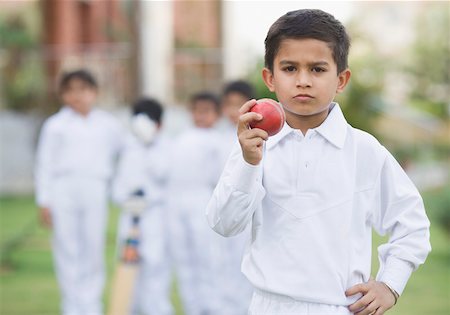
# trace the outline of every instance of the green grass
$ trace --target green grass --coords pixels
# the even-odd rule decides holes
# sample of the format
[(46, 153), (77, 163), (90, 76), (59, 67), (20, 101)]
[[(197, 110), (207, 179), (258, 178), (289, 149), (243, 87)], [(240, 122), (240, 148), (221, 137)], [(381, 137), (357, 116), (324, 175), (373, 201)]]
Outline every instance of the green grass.
[[(20, 242), (15, 242), (13, 247), (2, 252), (0, 271), (0, 315), (59, 315), (59, 291), (54, 272), (50, 244), (50, 231), (38, 226), (36, 207), (31, 197), (15, 198), (6, 198), (0, 198), (0, 248), (16, 239)], [(104, 304), (108, 306), (111, 283), (115, 260), (116, 229), (119, 211), (113, 207), (110, 212), (107, 235), (106, 258), (108, 275), (105, 290)], [(183, 315), (181, 305), (175, 285), (171, 296), (177, 315)], [(25, 233), (25, 237), (20, 237), (27, 228), (31, 230)]]
[[(59, 294), (53, 268), (49, 239), (50, 232), (37, 226), (36, 209), (32, 198), (0, 198), (0, 246), (15, 238), (22, 233), (25, 228), (31, 228), (30, 234), (23, 238), (1, 257), (0, 274), (0, 315), (55, 315), (59, 313)], [(449, 236), (436, 221), (433, 206), (433, 194), (424, 195), (432, 222), (431, 239), (433, 250), (429, 256), (426, 263), (414, 273), (397, 305), (387, 314), (396, 315), (450, 315), (450, 257)], [(108, 305), (108, 299), (111, 277), (114, 265), (115, 243), (115, 228), (117, 224), (118, 210), (112, 208), (108, 227), (107, 246), (106, 252), (108, 279), (105, 291), (105, 305)], [(378, 263), (376, 256), (376, 247), (386, 239), (374, 235), (373, 260), (373, 273), (375, 276)], [(180, 304), (176, 289), (171, 292), (177, 315), (182, 315)]]
[[(392, 309), (388, 314), (411, 315), (446, 315), (450, 314), (450, 263), (449, 236), (438, 226), (434, 224), (431, 229), (431, 235), (432, 251), (428, 257), (424, 265), (420, 266), (412, 275), (402, 295), (394, 309)], [(372, 275), (375, 276), (379, 266), (376, 247), (386, 241), (386, 237), (381, 237), (374, 234), (372, 265)]]

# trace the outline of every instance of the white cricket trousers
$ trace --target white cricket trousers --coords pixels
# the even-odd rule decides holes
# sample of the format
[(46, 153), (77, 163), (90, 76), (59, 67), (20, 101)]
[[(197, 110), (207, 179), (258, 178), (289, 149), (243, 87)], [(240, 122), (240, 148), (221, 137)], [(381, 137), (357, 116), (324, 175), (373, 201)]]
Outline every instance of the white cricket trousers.
[(347, 306), (323, 304), (317, 303), (306, 302), (295, 300), (289, 297), (270, 293), (255, 289), (248, 313), (248, 315), (353, 315), (348, 309)]
[(107, 215), (107, 193), (105, 180), (88, 179), (84, 177), (66, 176), (56, 179), (55, 186), (51, 208), (53, 224), (53, 237), (52, 241), (54, 262), (62, 300), (62, 314), (67, 315), (103, 315), (102, 299), (105, 277), (104, 257)]

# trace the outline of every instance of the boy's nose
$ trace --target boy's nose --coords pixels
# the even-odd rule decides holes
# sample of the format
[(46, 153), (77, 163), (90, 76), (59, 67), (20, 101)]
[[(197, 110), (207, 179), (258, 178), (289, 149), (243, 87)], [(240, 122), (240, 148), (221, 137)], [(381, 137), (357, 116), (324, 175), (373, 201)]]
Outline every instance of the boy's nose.
[(311, 77), (309, 73), (305, 71), (300, 71), (297, 76), (296, 81), (297, 88), (298, 87), (311, 87), (312, 85)]

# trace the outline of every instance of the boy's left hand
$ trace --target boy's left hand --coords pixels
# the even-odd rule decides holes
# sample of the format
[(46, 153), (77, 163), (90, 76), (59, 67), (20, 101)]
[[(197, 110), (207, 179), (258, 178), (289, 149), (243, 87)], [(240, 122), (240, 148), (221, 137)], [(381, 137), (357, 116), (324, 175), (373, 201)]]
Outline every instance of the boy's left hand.
[(359, 293), (363, 295), (359, 300), (349, 306), (349, 310), (355, 314), (360, 315), (382, 315), (395, 304), (395, 298), (389, 288), (383, 283), (375, 280), (371, 278), (368, 282), (358, 284), (350, 288), (345, 292), (347, 297)]

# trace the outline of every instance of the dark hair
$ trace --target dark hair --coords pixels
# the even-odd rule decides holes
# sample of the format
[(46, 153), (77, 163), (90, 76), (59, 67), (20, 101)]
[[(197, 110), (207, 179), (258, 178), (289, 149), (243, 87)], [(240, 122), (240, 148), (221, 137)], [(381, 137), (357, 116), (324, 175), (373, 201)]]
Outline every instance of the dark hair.
[(145, 114), (152, 120), (160, 124), (162, 120), (163, 112), (163, 107), (160, 102), (155, 99), (151, 98), (140, 98), (133, 103), (133, 115), (144, 114)]
[(60, 91), (62, 91), (66, 90), (72, 80), (80, 80), (82, 81), (91, 87), (95, 89), (97, 89), (98, 86), (96, 81), (93, 75), (88, 71), (84, 69), (79, 69), (79, 70), (68, 72), (63, 73), (62, 77), (61, 78), (59, 87)]
[(251, 99), (255, 98), (255, 93), (254, 88), (251, 84), (246, 81), (242, 80), (238, 80), (230, 82), (224, 87), (223, 96), (225, 96), (231, 93), (238, 93), (250, 100)]
[(278, 52), (281, 42), (285, 39), (294, 39), (311, 38), (326, 42), (332, 51), (333, 58), (337, 66), (338, 73), (344, 70), (348, 67), (348, 55), (350, 44), (350, 39), (343, 25), (329, 13), (316, 9), (302, 9), (289, 12), (279, 18), (269, 29), (265, 42), (265, 65), (269, 70), (273, 72), (273, 65), (275, 57)]
[(214, 93), (206, 91), (202, 91), (202, 92), (195, 93), (190, 99), (191, 109), (197, 102), (202, 101), (207, 101), (213, 103), (214, 105), (215, 110), (219, 113), (220, 113), (220, 101), (219, 97), (214, 94)]

